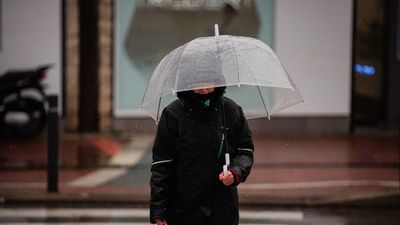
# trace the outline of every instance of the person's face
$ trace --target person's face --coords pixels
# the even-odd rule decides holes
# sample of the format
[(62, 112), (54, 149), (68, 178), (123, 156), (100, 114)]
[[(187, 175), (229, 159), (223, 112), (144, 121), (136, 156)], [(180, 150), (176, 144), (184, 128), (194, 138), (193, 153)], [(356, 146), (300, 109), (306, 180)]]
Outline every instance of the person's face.
[(205, 88), (201, 89), (196, 89), (192, 91), (195, 92), (197, 94), (205, 95), (206, 94), (212, 93), (214, 90), (214, 88)]

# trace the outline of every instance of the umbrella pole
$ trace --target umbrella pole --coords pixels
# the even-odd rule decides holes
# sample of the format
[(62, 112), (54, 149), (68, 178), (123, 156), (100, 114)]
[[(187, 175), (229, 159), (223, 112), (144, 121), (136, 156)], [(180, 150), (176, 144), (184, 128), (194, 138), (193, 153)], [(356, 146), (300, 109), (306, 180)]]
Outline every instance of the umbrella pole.
[[(227, 173), (229, 164), (230, 164), (230, 158), (227, 147), (228, 141), (227, 131), (225, 117), (224, 101), (224, 97), (221, 98), (222, 106), (222, 118), (223, 128), (222, 141), (226, 142), (225, 143), (225, 164), (223, 167), (223, 172), (226, 173)], [(218, 24), (215, 24), (214, 27), (214, 32), (216, 37), (219, 36), (219, 29)]]
[(222, 106), (222, 121), (223, 125), (222, 130), (223, 128), (223, 134), (224, 138), (223, 139), (225, 142), (225, 165), (223, 167), (223, 172), (226, 173), (227, 173), (229, 164), (230, 164), (230, 157), (228, 151), (228, 138), (226, 125), (225, 112), (224, 102), (224, 97), (221, 98)]

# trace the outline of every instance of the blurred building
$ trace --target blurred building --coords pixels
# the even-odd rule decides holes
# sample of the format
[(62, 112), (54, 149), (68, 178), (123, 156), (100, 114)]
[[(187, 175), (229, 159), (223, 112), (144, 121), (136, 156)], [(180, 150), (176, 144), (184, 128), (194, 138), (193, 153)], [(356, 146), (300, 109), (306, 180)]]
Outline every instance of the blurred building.
[(17, 0), (0, 0), (1, 9), (0, 46), (0, 71), (15, 68), (35, 67), (39, 64), (56, 63), (49, 80), (49, 92), (58, 93), (62, 100), (62, 113), (65, 130), (74, 132), (151, 131), (155, 129), (155, 122), (137, 109), (152, 71), (165, 54), (195, 37), (213, 35), (213, 24), (220, 24), (222, 34), (240, 35), (257, 37), (271, 46), (276, 52), (303, 95), (305, 103), (286, 110), (270, 120), (262, 119), (249, 122), (255, 131), (281, 133), (328, 133), (343, 134), (368, 131), (386, 133), (398, 133), (400, 125), (400, 30), (400, 5), (398, 0), (296, 0), (102, 0), (35, 0), (31, 1)]

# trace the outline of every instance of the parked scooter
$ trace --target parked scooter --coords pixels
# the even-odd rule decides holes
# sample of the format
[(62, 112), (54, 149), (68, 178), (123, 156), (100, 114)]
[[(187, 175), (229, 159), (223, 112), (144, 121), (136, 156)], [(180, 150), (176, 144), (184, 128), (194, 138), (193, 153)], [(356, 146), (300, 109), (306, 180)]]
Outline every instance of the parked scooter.
[(22, 70), (24, 71), (11, 70), (0, 76), (0, 136), (33, 137), (39, 134), (44, 128), (46, 124), (46, 117), (47, 101), (42, 82), (46, 77), (46, 73), (51, 66), (52, 65), (45, 65), (32, 70)]

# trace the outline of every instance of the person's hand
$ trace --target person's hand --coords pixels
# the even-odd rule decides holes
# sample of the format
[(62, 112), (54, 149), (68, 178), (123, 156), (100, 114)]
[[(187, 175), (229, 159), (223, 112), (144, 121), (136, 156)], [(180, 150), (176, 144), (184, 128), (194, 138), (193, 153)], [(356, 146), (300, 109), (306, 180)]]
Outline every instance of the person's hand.
[(167, 225), (166, 221), (163, 219), (154, 219), (156, 220), (156, 224), (159, 225)]
[(221, 181), (225, 186), (229, 186), (233, 184), (234, 182), (234, 177), (232, 173), (228, 170), (226, 173), (222, 172), (221, 174), (220, 172), (219, 178)]

